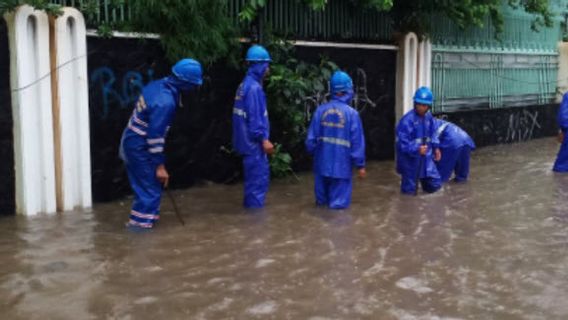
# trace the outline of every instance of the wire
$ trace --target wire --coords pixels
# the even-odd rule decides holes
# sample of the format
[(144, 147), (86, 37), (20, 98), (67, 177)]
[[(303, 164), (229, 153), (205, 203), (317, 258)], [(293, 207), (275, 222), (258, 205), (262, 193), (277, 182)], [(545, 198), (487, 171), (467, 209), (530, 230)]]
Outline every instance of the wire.
[(91, 54), (93, 52), (75, 57), (59, 65), (55, 68), (51, 69), (48, 73), (44, 75), (30, 83), (24, 86), (14, 89), (10, 90), (13, 92), (16, 92), (24, 90), (33, 86), (45, 79), (53, 74), (54, 71), (58, 70), (67, 65), (80, 59), (85, 58)]

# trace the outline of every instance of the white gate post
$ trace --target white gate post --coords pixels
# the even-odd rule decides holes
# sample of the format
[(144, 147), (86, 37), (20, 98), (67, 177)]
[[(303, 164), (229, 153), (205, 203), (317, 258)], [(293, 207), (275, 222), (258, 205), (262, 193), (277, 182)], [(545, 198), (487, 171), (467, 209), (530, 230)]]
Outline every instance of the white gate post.
[(53, 76), (53, 107), (55, 135), (57, 193), (57, 210), (71, 210), (77, 206), (84, 208), (92, 206), (91, 191), (91, 171), (89, 125), (89, 111), (86, 37), (86, 29), (83, 16), (76, 8), (63, 8), (63, 15), (52, 20), (53, 27), (51, 52)]
[(49, 23), (46, 13), (34, 10), (31, 6), (24, 5), (19, 7), (12, 13), (5, 15), (9, 32), (12, 103), (14, 122), (14, 142), (16, 189), (16, 209), (19, 214), (32, 215), (42, 212), (47, 213), (54, 213), (56, 209), (53, 138), (50, 72), (49, 47)]

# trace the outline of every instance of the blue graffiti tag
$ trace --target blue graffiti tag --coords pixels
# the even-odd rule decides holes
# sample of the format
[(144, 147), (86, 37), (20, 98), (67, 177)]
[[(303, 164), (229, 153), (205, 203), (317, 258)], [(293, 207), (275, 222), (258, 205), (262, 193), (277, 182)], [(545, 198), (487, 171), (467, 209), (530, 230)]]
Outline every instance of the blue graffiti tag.
[[(90, 78), (90, 84), (91, 94), (98, 95), (99, 91), (102, 98), (102, 111), (100, 115), (103, 120), (108, 116), (110, 107), (112, 104), (117, 105), (122, 109), (130, 107), (137, 99), (145, 84), (143, 74), (137, 71), (129, 71), (124, 74), (121, 84), (122, 88), (116, 88), (117, 83), (115, 73), (111, 68), (106, 66), (95, 69)], [(148, 82), (153, 80), (154, 73), (154, 69), (147, 69)]]

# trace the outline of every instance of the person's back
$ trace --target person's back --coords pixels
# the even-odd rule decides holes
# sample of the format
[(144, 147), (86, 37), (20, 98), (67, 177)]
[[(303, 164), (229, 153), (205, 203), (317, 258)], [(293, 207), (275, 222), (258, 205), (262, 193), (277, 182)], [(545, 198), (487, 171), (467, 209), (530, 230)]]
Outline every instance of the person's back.
[(436, 134), (438, 135), (440, 143), (440, 149), (456, 149), (465, 146), (469, 146), (472, 150), (476, 147), (471, 137), (462, 129), (458, 126), (453, 123), (440, 119), (436, 119)]
[(317, 205), (324, 205), (334, 209), (346, 208), (350, 205), (352, 189), (352, 168), (356, 167), (359, 171), (359, 177), (365, 177), (365, 145), (362, 124), (358, 112), (347, 104), (353, 97), (352, 81), (346, 73), (339, 71), (333, 75), (331, 81), (332, 93), (331, 91), (332, 100), (318, 107), (312, 118), (305, 143), (307, 152), (314, 155), (314, 174), (316, 201)]
[(458, 126), (450, 122), (439, 119), (435, 119), (436, 127), (436, 136), (438, 137), (442, 158), (436, 163), (442, 182), (447, 182), (454, 171), (455, 175), (455, 182), (465, 182), (469, 175), (470, 152), (476, 148), (475, 144), (469, 135), (462, 129)]
[[(179, 98), (179, 90), (170, 84), (171, 79), (168, 77), (153, 81), (144, 87), (134, 109), (124, 134), (124, 141), (144, 147), (149, 144), (148, 139), (156, 147), (152, 149), (148, 149), (148, 151), (163, 151), (163, 139), (165, 139), (166, 132), (175, 113), (175, 109)], [(159, 154), (162, 152), (155, 152), (154, 153)]]
[[(317, 127), (317, 139), (322, 142), (314, 145), (314, 160), (318, 165), (314, 167), (318, 174), (328, 177), (347, 179), (351, 177), (352, 173), (352, 154), (354, 149), (357, 154), (364, 145), (364, 141), (359, 133), (361, 125), (358, 113), (351, 107), (338, 99), (334, 99), (329, 102), (318, 107), (313, 116), (313, 120)], [(357, 141), (355, 145), (351, 144), (353, 139)]]

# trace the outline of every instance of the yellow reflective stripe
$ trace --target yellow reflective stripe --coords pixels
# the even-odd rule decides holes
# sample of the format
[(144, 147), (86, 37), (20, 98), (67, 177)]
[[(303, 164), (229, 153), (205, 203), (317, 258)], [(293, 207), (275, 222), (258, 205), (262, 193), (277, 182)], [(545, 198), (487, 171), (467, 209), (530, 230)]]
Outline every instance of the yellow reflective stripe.
[(347, 147), (351, 147), (351, 145), (350, 141), (343, 139), (336, 138), (330, 137), (320, 137), (319, 140), (320, 140), (327, 143), (339, 145)]
[(247, 115), (245, 111), (241, 109), (235, 108), (233, 108), (233, 114), (235, 114), (239, 116), (241, 116), (245, 118), (247, 117)]
[(438, 128), (436, 132), (436, 136), (440, 136), (441, 134), (449, 124), (450, 123), (445, 123), (443, 124)]
[[(415, 139), (415, 142), (418, 143), (422, 143), (422, 138), (419, 138)], [(425, 142), (427, 143), (431, 141), (431, 138), (430, 137), (426, 137)]]

